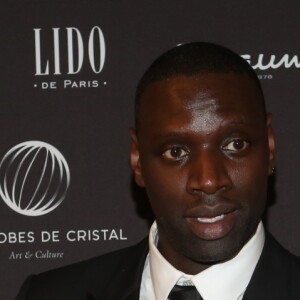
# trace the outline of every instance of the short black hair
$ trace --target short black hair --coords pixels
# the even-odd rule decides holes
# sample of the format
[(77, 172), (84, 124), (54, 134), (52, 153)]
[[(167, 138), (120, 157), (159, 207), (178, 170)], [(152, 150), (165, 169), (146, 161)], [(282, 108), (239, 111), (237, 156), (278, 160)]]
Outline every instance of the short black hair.
[(145, 89), (149, 84), (169, 78), (182, 75), (191, 76), (212, 73), (229, 73), (229, 72), (245, 74), (250, 78), (257, 87), (261, 93), (261, 101), (263, 112), (266, 115), (265, 101), (260, 82), (256, 73), (247, 61), (242, 58), (241, 56), (229, 49), (216, 44), (205, 42), (194, 42), (190, 43), (184, 44), (175, 47), (158, 57), (150, 66), (141, 78), (136, 89), (135, 102), (135, 125), (138, 129), (140, 100)]

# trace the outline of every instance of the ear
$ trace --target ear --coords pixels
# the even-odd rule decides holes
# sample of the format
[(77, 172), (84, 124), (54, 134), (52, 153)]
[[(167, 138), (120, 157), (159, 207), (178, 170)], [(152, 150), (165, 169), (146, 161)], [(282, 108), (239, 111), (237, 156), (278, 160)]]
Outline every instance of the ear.
[(274, 172), (275, 164), (276, 166), (275, 159), (275, 151), (276, 147), (275, 143), (274, 134), (272, 127), (272, 115), (273, 114), (269, 113), (267, 115), (267, 130), (268, 138), (269, 156), (269, 175), (270, 175)]
[(140, 187), (144, 187), (145, 186), (141, 168), (140, 156), (138, 140), (136, 132), (132, 127), (129, 131), (131, 139), (130, 158), (130, 162), (132, 170), (133, 170), (136, 184), (140, 186)]

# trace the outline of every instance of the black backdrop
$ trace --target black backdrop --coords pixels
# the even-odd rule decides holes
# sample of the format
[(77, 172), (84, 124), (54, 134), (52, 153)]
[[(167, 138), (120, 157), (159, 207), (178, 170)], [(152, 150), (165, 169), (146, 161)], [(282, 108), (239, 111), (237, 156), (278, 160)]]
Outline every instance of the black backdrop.
[[(228, 47), (245, 56), (260, 76), (266, 97), (268, 109), (274, 113), (274, 126), (277, 139), (277, 173), (270, 207), (266, 219), (268, 228), (286, 248), (300, 256), (299, 192), (300, 148), (298, 131), (300, 127), (299, 81), (300, 55), (299, 33), (300, 25), (298, 1), (267, 2), (179, 0), (161, 1), (118, 0), (112, 1), (41, 1), (2, 1), (0, 13), (1, 54), (0, 83), (0, 130), (1, 134), (0, 155), (2, 162), (0, 166), (0, 256), (1, 264), (0, 299), (13, 299), (23, 280), (30, 274), (77, 261), (135, 243), (147, 233), (148, 223), (141, 207), (142, 192), (134, 189), (128, 161), (129, 145), (128, 129), (133, 123), (133, 100), (136, 83), (145, 69), (158, 55), (177, 44), (199, 40), (214, 42)], [(45, 205), (54, 209), (47, 213)], [(63, 203), (54, 208), (61, 198)], [(70, 186), (66, 180), (70, 174)]]

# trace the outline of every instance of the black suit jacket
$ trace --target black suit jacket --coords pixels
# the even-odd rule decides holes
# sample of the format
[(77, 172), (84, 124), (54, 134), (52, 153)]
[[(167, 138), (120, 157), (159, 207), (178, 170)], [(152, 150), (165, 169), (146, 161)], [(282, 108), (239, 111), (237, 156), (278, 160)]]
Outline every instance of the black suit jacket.
[[(148, 251), (148, 247), (147, 238), (135, 246), (127, 248), (82, 262), (29, 277), (25, 282), (16, 300), (119, 300), (138, 300), (141, 280), (144, 264)], [(267, 233), (266, 242), (262, 254), (242, 300), (300, 300), (300, 258), (294, 256), (283, 248)]]

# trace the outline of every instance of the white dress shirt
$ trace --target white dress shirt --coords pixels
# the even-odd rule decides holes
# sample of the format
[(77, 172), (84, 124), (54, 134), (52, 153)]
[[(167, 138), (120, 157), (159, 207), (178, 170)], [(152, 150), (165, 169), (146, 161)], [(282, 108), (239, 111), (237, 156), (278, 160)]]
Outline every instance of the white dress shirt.
[(140, 300), (166, 300), (175, 283), (182, 285), (194, 285), (201, 295), (204, 300), (241, 300), (248, 285), (262, 251), (265, 239), (264, 229), (261, 221), (254, 236), (248, 241), (237, 255), (232, 259), (223, 263), (216, 264), (195, 275), (188, 275), (174, 268), (161, 254), (157, 248), (158, 235), (156, 222), (154, 222), (150, 230), (149, 239), (149, 253), (145, 263), (142, 278), (140, 294)]

